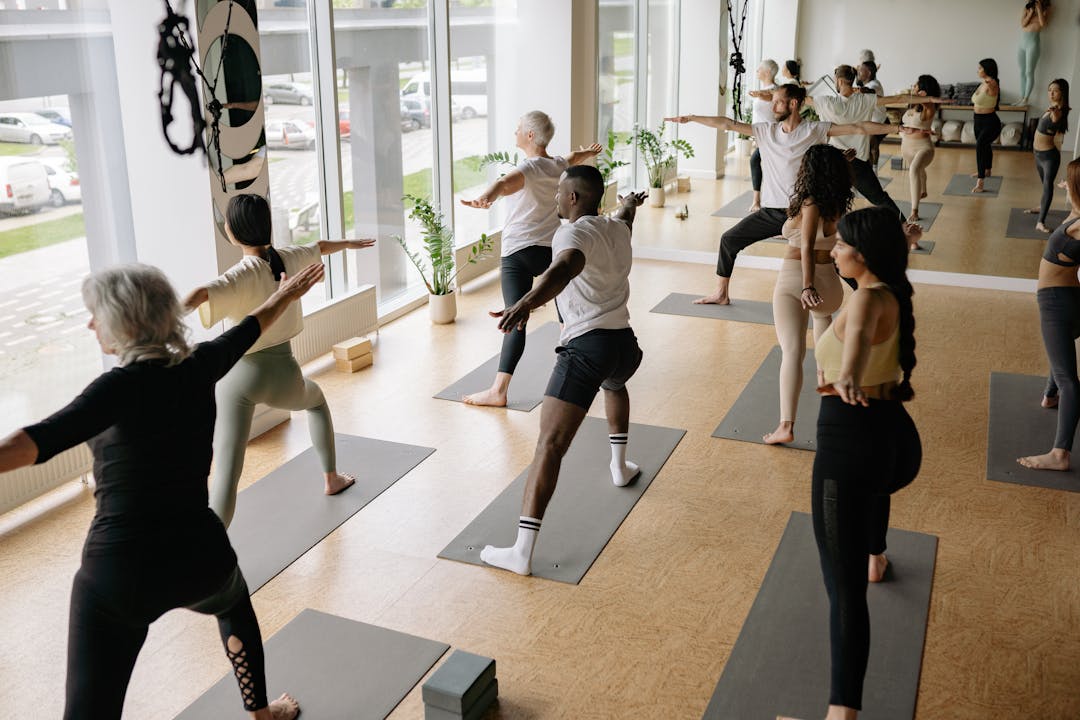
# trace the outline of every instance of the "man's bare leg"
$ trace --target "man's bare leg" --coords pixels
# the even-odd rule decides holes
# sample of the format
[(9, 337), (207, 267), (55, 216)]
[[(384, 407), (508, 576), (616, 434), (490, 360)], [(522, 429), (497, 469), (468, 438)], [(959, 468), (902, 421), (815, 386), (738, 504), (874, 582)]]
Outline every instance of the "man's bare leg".
[(481, 553), (481, 558), (485, 563), (523, 575), (531, 575), (531, 558), (540, 523), (556, 487), (561, 462), (586, 414), (586, 409), (574, 404), (545, 395), (542, 406), (540, 434), (525, 488), (517, 541), (514, 546), (503, 548), (486, 546)]
[(605, 408), (609, 429), (609, 440), (611, 444), (612, 457), (610, 467), (613, 483), (620, 488), (629, 484), (640, 472), (638, 465), (625, 459), (627, 449), (630, 406), (630, 401), (628, 392), (625, 386), (618, 390), (604, 390)]
[(729, 277), (718, 276), (716, 292), (708, 296), (699, 298), (693, 301), (694, 304), (710, 304), (725, 305), (730, 304), (730, 300), (728, 296), (728, 288), (730, 281)]

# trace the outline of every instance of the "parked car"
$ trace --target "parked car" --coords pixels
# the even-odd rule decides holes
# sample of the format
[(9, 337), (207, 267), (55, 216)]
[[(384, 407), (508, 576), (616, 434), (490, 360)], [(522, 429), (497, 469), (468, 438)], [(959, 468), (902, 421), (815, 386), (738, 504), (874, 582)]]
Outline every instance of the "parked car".
[(68, 160), (61, 158), (42, 159), (48, 177), (48, 181), (51, 191), (50, 203), (55, 207), (60, 207), (68, 203), (81, 202), (81, 187), (78, 174), (65, 169)]
[(47, 108), (35, 110), (34, 113), (41, 116), (54, 123), (60, 125), (70, 128), (72, 127), (70, 112), (68, 108)]
[(0, 113), (0, 141), (36, 144), (56, 144), (61, 140), (71, 139), (72, 135), (70, 128), (56, 124), (35, 113)]
[[(417, 96), (406, 98), (401, 101), (402, 109), (403, 127), (406, 112), (421, 127), (426, 128), (431, 126), (431, 107), (430, 100)], [(460, 107), (456, 101), (452, 101), (451, 106), (451, 110), (452, 120), (455, 122), (461, 119), (462, 115)]]
[(0, 213), (11, 214), (23, 214), (37, 211), (50, 200), (51, 194), (46, 168), (40, 161), (23, 157), (0, 157)]
[(351, 135), (350, 112), (348, 109), (339, 109), (338, 113), (339, 119), (339, 135), (341, 139), (348, 139)]
[[(401, 114), (402, 132), (408, 132), (420, 129), (422, 126), (420, 120), (413, 116), (413, 112), (404, 100), (402, 101), (400, 110)], [(416, 103), (417, 109), (420, 103)]]
[[(459, 118), (470, 119), (480, 115), (487, 115), (488, 92), (486, 74), (486, 70), (451, 70), (451, 93), (454, 105), (461, 105), (453, 110), (453, 118), (456, 122)], [(431, 94), (431, 83), (427, 71), (413, 75), (399, 93), (403, 99), (419, 99), (430, 102)]]
[(279, 120), (267, 123), (265, 130), (267, 148), (272, 149), (309, 149), (314, 146), (316, 139), (315, 129), (302, 120)]
[(309, 105), (313, 104), (313, 91), (311, 86), (292, 82), (280, 82), (267, 85), (264, 89), (264, 103), (270, 105), (275, 103)]

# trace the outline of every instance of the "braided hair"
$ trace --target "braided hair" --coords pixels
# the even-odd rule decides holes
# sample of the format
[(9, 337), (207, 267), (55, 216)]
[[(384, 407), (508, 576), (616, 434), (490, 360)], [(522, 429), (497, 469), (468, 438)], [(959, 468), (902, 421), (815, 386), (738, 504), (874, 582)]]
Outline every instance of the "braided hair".
[(910, 380), (912, 372), (916, 364), (914, 328), (915, 324), (912, 301), (914, 291), (906, 275), (908, 260), (908, 245), (898, 216), (890, 209), (883, 207), (872, 207), (846, 214), (839, 222), (838, 230), (845, 243), (851, 246), (861, 254), (868, 269), (889, 286), (899, 305), (899, 360), (903, 375), (902, 380), (892, 393), (892, 400), (909, 401), (915, 396)]
[(264, 248), (265, 252), (264, 258), (268, 261), (275, 280), (280, 281), (286, 270), (284, 263), (280, 255), (271, 244), (271, 214), (268, 202), (264, 197), (256, 194), (241, 194), (231, 197), (226, 210), (226, 223), (235, 240), (242, 245)]
[(836, 220), (850, 210), (854, 198), (853, 185), (853, 169), (841, 150), (828, 144), (818, 144), (810, 147), (805, 154), (800, 166), (787, 212), (789, 219), (798, 216), (805, 204), (812, 203), (817, 206), (823, 219)]

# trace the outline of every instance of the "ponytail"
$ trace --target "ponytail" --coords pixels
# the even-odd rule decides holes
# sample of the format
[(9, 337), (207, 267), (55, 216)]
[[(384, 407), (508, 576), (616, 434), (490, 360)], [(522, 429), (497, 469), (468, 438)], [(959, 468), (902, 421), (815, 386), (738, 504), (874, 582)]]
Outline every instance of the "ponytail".
[(280, 282), (286, 270), (283, 260), (279, 253), (271, 244), (266, 247), (266, 259), (269, 263), (271, 271), (275, 280)]

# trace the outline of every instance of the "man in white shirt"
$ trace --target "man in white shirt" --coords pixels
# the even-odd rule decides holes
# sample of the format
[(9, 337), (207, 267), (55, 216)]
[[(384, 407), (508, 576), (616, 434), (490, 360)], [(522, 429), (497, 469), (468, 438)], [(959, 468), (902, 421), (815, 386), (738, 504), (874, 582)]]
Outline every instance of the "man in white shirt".
[(531, 561), (542, 518), (555, 489), (562, 460), (599, 389), (604, 389), (612, 457), (610, 467), (614, 485), (624, 487), (638, 474), (638, 467), (626, 459), (630, 399), (625, 385), (641, 363), (642, 354), (628, 320), (629, 276), (632, 262), (631, 229), (637, 206), (644, 202), (644, 192), (623, 197), (618, 211), (611, 218), (597, 214), (605, 185), (597, 168), (584, 165), (570, 167), (561, 176), (556, 197), (559, 216), (570, 221), (556, 231), (552, 241), (553, 262), (534, 287), (517, 302), (497, 313), (500, 331), (507, 333), (524, 326), (532, 310), (554, 298), (564, 322), (557, 359), (543, 400), (539, 441), (525, 487), (517, 539), (513, 546), (504, 548), (485, 546), (480, 556), (485, 563), (524, 575), (531, 575)]

